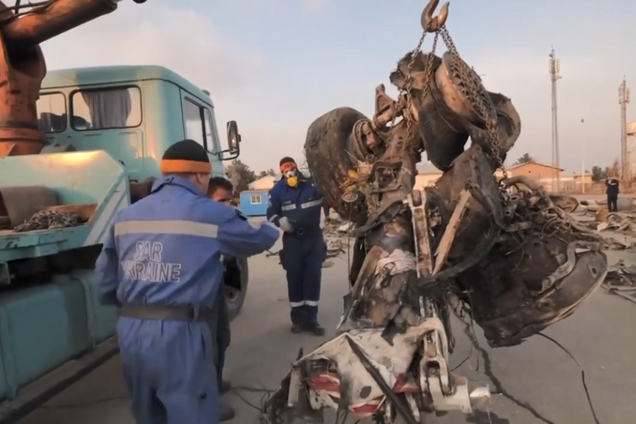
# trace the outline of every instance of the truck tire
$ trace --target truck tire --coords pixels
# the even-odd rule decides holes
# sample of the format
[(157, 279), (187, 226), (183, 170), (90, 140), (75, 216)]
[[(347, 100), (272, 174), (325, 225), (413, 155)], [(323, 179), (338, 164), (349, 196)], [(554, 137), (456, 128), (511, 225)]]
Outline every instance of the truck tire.
[(224, 290), (224, 294), (226, 298), (228, 315), (230, 321), (236, 318), (241, 312), (246, 297), (249, 278), (248, 261), (245, 259), (233, 259), (232, 264), (226, 267)]

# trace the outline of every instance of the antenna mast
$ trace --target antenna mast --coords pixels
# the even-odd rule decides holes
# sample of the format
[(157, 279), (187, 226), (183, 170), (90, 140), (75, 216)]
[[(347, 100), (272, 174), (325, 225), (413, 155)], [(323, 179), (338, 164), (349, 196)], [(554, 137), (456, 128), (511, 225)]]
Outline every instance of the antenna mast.
[(621, 173), (621, 179), (625, 181), (630, 181), (632, 177), (628, 155), (629, 155), (627, 143), (627, 122), (626, 113), (627, 105), (630, 101), (630, 92), (628, 86), (627, 88), (625, 76), (619, 88), (619, 102), (621, 109), (621, 165), (620, 169)]
[(552, 46), (549, 62), (549, 71), (551, 83), (552, 121), (552, 165), (558, 169), (553, 175), (553, 191), (554, 189), (554, 178), (556, 175), (556, 191), (560, 193), (560, 167), (558, 134), (557, 93), (557, 81), (561, 79), (560, 70), (560, 61), (556, 56), (554, 48)]

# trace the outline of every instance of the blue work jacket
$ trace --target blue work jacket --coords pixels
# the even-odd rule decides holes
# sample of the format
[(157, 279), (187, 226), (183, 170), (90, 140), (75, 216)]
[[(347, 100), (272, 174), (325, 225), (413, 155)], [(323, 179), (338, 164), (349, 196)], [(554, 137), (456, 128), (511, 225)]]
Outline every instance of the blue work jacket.
[(95, 278), (103, 303), (112, 304), (123, 303), (174, 306), (211, 307), (223, 280), (224, 267), (222, 261), (223, 255), (241, 258), (258, 254), (272, 247), (280, 235), (279, 230), (272, 225), (252, 226), (245, 217), (223, 204), (213, 200), (202, 194), (186, 179), (178, 176), (165, 176), (154, 183), (151, 194), (119, 212), (104, 243), (102, 251), (96, 263)]
[(267, 219), (277, 226), (280, 226), (279, 220), (283, 217), (289, 218), (288, 219), (296, 231), (301, 230), (308, 232), (320, 229), (321, 214), (323, 201), (323, 196), (316, 188), (314, 184), (303, 178), (300, 179), (298, 186), (294, 187), (288, 186), (285, 178), (282, 178), (269, 192), (269, 202), (267, 212)]

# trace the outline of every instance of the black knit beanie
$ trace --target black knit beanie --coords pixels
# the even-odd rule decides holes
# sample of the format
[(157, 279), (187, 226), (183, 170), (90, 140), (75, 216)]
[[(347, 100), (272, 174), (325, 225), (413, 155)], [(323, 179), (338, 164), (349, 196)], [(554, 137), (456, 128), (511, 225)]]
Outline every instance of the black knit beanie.
[(165, 152), (162, 158), (160, 167), (162, 174), (210, 174), (211, 170), (211, 165), (207, 153), (203, 147), (194, 140), (187, 139), (178, 142), (169, 147)]

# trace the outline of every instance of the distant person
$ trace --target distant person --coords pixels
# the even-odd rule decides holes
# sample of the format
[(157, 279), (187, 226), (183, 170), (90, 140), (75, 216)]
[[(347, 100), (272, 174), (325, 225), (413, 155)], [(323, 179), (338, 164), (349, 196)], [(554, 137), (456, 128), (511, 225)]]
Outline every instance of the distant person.
[(617, 212), (617, 203), (619, 192), (619, 181), (614, 178), (606, 179), (605, 183), (606, 185), (606, 191), (608, 208), (609, 212)]

